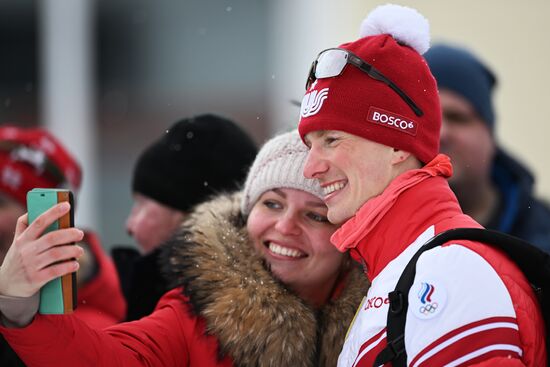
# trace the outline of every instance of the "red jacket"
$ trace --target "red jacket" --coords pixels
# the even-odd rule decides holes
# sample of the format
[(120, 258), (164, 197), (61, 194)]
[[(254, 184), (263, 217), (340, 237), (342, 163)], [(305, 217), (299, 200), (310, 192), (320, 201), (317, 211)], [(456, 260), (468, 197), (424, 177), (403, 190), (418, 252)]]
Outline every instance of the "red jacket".
[[(154, 312), (149, 316), (136, 321), (115, 325), (103, 330), (92, 329), (74, 315), (64, 316), (37, 314), (33, 322), (24, 329), (8, 329), (0, 327), (0, 331), (28, 367), (98, 366), (105, 367), (160, 366), (173, 367), (184, 366), (207, 367), (224, 367), (233, 366), (232, 360), (229, 356), (219, 359), (219, 344), (216, 337), (206, 333), (206, 320), (193, 314), (189, 300), (182, 295), (181, 289), (175, 289), (163, 296)], [(298, 359), (295, 365), (304, 365)], [(278, 348), (280, 354), (285, 350)], [(256, 353), (264, 353), (267, 351), (256, 351)], [(294, 356), (301, 359), (305, 356)]]
[[(415, 281), (408, 296), (409, 305), (405, 333), (408, 364), (412, 366), (470, 365), (487, 366), (546, 366), (543, 322), (536, 298), (525, 277), (513, 262), (494, 248), (478, 243), (466, 241), (454, 241), (423, 253), (417, 264)], [(372, 366), (376, 356), (386, 345), (386, 318), (388, 310), (388, 293), (393, 290), (405, 266), (420, 246), (433, 236), (448, 229), (460, 227), (481, 227), (474, 220), (463, 214), (444, 177), (450, 174), (450, 163), (440, 156), (423, 169), (408, 172), (396, 178), (382, 194), (366, 203), (353, 218), (344, 224), (333, 236), (333, 240), (340, 250), (350, 250), (353, 257), (364, 263), (372, 283), (350, 330), (339, 359), (339, 366)]]
[(319, 309), (313, 309), (274, 278), (255, 253), (245, 234), (244, 221), (240, 214), (239, 196), (223, 196), (201, 206), (188, 219), (181, 233), (165, 246), (165, 265), (174, 282), (185, 285), (186, 296), (182, 295), (183, 286), (164, 294), (152, 315), (136, 321), (120, 324), (101, 330), (91, 328), (75, 316), (53, 316), (37, 315), (31, 324), (21, 329), (0, 328), (0, 332), (29, 367), (66, 366), (190, 366), (197, 367), (237, 365), (242, 366), (283, 366), (304, 367), (335, 366), (347, 328), (368, 285), (360, 269), (353, 266), (340, 277), (329, 301)]
[(35, 319), (28, 327), (21, 329), (2, 329), (2, 332), (12, 347), (28, 366), (102, 366), (106, 367), (157, 366), (231, 366), (232, 362), (228, 357), (221, 361), (217, 361), (218, 349), (216, 338), (211, 336), (205, 336), (204, 320), (191, 316), (189, 303), (182, 295), (180, 290), (173, 290), (165, 295), (159, 303), (155, 312), (150, 316), (137, 321), (112, 326), (104, 330), (92, 329), (74, 316), (36, 315)]

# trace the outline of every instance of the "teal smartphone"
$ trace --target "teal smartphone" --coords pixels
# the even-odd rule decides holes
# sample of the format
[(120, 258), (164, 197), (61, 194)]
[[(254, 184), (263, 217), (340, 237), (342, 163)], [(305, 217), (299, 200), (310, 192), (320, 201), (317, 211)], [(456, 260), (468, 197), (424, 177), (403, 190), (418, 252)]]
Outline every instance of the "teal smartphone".
[[(39, 313), (44, 314), (70, 314), (76, 309), (76, 272), (74, 272), (52, 280), (43, 286), (40, 291), (40, 296)], [(72, 192), (65, 189), (54, 189), (37, 188), (30, 190), (27, 194), (27, 201), (28, 221), (30, 225), (38, 216), (56, 204), (67, 201), (71, 204), (71, 208), (70, 212), (60, 218), (46, 229), (44, 233), (59, 229), (74, 227), (74, 213), (73, 206), (74, 202)]]

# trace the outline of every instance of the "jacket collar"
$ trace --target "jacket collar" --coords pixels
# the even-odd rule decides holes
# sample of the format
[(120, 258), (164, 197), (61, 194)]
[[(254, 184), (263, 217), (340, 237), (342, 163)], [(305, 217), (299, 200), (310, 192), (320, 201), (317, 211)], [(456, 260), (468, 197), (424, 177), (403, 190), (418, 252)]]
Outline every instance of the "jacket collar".
[(461, 214), (459, 205), (446, 180), (452, 173), (452, 167), (447, 156), (440, 154), (423, 168), (406, 172), (394, 179), (382, 194), (366, 202), (358, 211), (355, 216), (348, 220), (331, 238), (336, 247), (343, 251), (351, 249), (352, 256), (366, 265), (368, 278), (372, 280), (388, 263), (396, 257), (429, 226), (448, 217)]

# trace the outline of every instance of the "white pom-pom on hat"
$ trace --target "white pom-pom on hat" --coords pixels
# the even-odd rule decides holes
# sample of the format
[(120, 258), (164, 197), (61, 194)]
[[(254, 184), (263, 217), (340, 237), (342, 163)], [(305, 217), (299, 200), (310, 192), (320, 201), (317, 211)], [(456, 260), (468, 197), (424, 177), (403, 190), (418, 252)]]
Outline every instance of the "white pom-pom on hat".
[(425, 53), (430, 47), (430, 36), (428, 20), (416, 10), (412, 8), (393, 4), (387, 4), (375, 8), (363, 21), (360, 28), (360, 36), (363, 37), (385, 34), (389, 34), (396, 40), (413, 48), (421, 55)]

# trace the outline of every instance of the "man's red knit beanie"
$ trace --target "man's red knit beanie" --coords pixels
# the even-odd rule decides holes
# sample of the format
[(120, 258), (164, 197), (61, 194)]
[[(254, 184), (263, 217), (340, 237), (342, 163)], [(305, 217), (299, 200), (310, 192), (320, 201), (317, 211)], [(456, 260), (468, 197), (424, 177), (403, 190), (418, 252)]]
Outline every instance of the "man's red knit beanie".
[(361, 26), (361, 38), (353, 42), (340, 45), (339, 47), (352, 52), (366, 62), (370, 64), (407, 94), (421, 110), (422, 114), (418, 116), (399, 94), (382, 82), (374, 79), (358, 68), (348, 64), (341, 75), (317, 80), (311, 85), (302, 102), (299, 131), (302, 138), (311, 131), (322, 130), (335, 130), (344, 131), (378, 143), (410, 152), (424, 163), (431, 161), (439, 151), (439, 138), (441, 122), (441, 114), (436, 81), (432, 75), (422, 55), (429, 47), (429, 25), (426, 19), (414, 9), (388, 4), (377, 8), (369, 14)]

